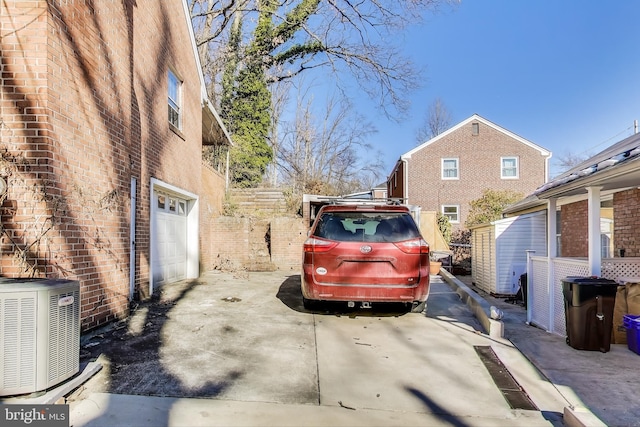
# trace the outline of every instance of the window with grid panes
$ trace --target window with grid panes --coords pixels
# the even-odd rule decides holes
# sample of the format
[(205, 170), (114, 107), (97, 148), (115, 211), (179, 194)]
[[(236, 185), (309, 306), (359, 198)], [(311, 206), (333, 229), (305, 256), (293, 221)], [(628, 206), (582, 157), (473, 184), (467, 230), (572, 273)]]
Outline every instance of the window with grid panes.
[(442, 179), (459, 179), (459, 173), (458, 158), (442, 158)]

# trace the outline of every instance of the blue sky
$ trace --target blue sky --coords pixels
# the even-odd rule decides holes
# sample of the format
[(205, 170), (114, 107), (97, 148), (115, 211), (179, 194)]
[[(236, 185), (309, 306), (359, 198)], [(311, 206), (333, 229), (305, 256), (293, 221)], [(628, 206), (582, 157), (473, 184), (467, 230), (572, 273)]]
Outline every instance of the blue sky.
[(371, 143), (384, 154), (388, 174), (398, 157), (416, 146), (415, 132), (422, 125), (429, 105), (437, 98), (441, 98), (452, 117), (452, 126), (476, 113), (520, 136), (553, 152), (556, 158), (566, 153), (593, 154), (632, 134), (634, 120), (640, 120), (640, 34), (636, 28), (640, 16), (640, 0), (462, 0), (456, 7), (427, 15), (423, 24), (411, 28), (403, 44), (407, 53), (418, 66), (425, 68), (424, 85), (411, 96), (412, 107), (406, 119), (399, 123), (387, 121), (381, 113), (368, 107), (370, 100), (358, 100), (357, 104), (366, 118), (377, 124), (378, 133), (372, 136)]

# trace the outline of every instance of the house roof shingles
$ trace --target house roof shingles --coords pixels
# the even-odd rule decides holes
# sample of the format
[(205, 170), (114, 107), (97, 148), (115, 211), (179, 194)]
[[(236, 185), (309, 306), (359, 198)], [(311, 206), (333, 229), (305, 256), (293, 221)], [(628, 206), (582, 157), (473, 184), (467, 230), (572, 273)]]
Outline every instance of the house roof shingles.
[(537, 195), (541, 195), (551, 189), (559, 187), (580, 179), (603, 173), (604, 171), (621, 165), (626, 162), (637, 160), (640, 153), (640, 134), (635, 134), (611, 146), (594, 156), (588, 159), (540, 187), (532, 194)]
[(601, 186), (604, 191), (637, 186), (640, 182), (640, 134), (635, 134), (609, 147), (579, 164), (538, 188), (529, 196), (505, 209), (502, 213), (513, 214), (525, 209), (544, 204), (544, 200), (554, 197), (570, 196), (586, 192), (586, 188), (590, 186)]

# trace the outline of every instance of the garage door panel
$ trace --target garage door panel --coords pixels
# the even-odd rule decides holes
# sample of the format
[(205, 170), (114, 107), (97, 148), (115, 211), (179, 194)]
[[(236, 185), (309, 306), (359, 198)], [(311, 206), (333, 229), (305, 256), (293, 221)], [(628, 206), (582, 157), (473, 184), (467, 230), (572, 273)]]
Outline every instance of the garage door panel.
[[(157, 252), (158, 256), (155, 264), (154, 273), (155, 280), (158, 285), (168, 283), (186, 278), (187, 254), (186, 246), (187, 244), (187, 221), (186, 212), (173, 210), (169, 210), (167, 204), (158, 203), (158, 209), (155, 213)], [(168, 195), (164, 195), (165, 198), (173, 201), (174, 199)], [(155, 197), (163, 197), (163, 195), (159, 194)], [(185, 205), (187, 201), (182, 201)]]

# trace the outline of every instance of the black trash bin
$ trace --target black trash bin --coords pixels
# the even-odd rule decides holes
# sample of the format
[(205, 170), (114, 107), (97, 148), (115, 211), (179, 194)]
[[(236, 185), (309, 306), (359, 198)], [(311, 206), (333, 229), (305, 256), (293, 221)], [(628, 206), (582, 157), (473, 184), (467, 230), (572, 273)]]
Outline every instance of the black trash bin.
[(572, 347), (579, 350), (588, 350), (606, 352), (610, 350), (615, 300), (618, 284), (612, 280), (596, 277), (567, 277), (562, 280), (563, 293), (565, 304), (565, 313), (567, 336), (567, 343)]

